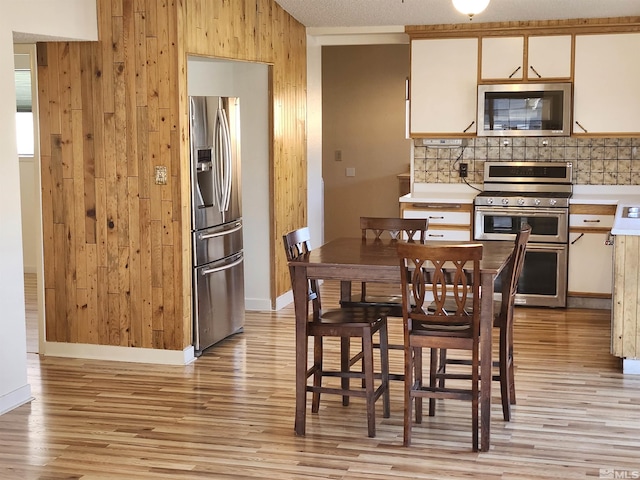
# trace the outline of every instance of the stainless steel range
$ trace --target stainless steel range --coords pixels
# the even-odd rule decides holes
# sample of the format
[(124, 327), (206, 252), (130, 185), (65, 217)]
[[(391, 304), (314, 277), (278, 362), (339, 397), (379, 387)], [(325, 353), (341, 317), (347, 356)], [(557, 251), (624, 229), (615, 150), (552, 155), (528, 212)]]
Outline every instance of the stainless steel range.
[(524, 223), (531, 225), (532, 231), (528, 245), (523, 269), (519, 282), (515, 302), (519, 305), (566, 307), (567, 283), (569, 213), (569, 200), (572, 194), (572, 162), (486, 162), (484, 173), (484, 191), (477, 196), (474, 203), (474, 240), (513, 240), (517, 232)]

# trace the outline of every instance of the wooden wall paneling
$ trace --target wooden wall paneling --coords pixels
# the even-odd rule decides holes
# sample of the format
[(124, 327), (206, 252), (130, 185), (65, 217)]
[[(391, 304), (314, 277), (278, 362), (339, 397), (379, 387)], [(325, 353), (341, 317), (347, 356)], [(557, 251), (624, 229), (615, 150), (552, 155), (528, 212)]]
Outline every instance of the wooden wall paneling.
[(70, 54), (70, 47), (69, 43), (60, 43), (58, 51), (60, 66), (59, 90), (58, 90), (60, 106), (60, 130), (58, 131), (61, 135), (63, 178), (67, 179), (73, 177), (73, 164), (74, 160), (73, 156), (71, 140), (72, 136), (71, 127), (71, 87), (72, 89), (70, 74), (71, 67)]
[(158, 42), (156, 37), (147, 37), (146, 42), (146, 50), (148, 55), (147, 64), (147, 79), (148, 85), (147, 92), (148, 96), (147, 101), (147, 115), (149, 123), (149, 132), (157, 132), (159, 129), (159, 94), (158, 87), (159, 79), (157, 59), (158, 55)]
[(142, 319), (141, 290), (141, 284), (144, 280), (141, 274), (141, 252), (140, 229), (140, 201), (138, 193), (139, 182), (137, 177), (128, 177), (129, 211), (129, 261), (128, 265), (129, 277), (130, 282), (128, 295), (130, 300), (130, 342), (127, 344), (134, 347), (141, 347), (143, 337), (142, 330), (143, 326)]
[[(83, 178), (84, 198), (82, 202), (84, 206), (85, 238), (87, 244), (96, 244), (96, 214), (95, 191), (96, 163), (96, 147), (95, 142), (97, 137), (101, 148), (102, 137), (101, 126), (96, 124), (94, 114), (101, 116), (101, 105), (93, 103), (95, 99), (93, 84), (97, 84), (95, 89), (99, 89), (100, 79), (95, 76), (93, 59), (98, 50), (92, 43), (84, 43), (81, 50), (81, 73), (82, 105), (94, 105), (93, 109), (83, 109), (82, 114), (82, 120)], [(96, 136), (96, 126), (99, 132)]]
[[(83, 133), (83, 111), (75, 108), (71, 113), (72, 127), (72, 134), (71, 145), (74, 158), (73, 167), (73, 178), (70, 184), (71, 191), (64, 193), (70, 196), (64, 199), (69, 211), (68, 224), (70, 231), (71, 251), (75, 258), (75, 262), (73, 274), (77, 288), (86, 288), (86, 262), (85, 247), (86, 243), (85, 202), (85, 172), (84, 167), (85, 163)], [(67, 198), (71, 200), (67, 204)]]
[(136, 116), (138, 75), (137, 66), (137, 40), (135, 30), (135, 15), (133, 9), (133, 0), (125, 0), (123, 11), (123, 41), (125, 54), (124, 59), (124, 84), (125, 90), (124, 101), (126, 120), (125, 124), (126, 126), (124, 139), (126, 143), (124, 151), (127, 168), (126, 176), (138, 176), (137, 141), (137, 127)]
[(146, 106), (148, 95), (147, 89), (148, 85), (147, 74), (147, 62), (148, 54), (146, 49), (147, 45), (146, 31), (147, 23), (144, 12), (136, 11), (134, 18), (135, 52), (135, 94), (135, 106)]
[[(144, 11), (146, 37), (156, 37), (158, 29), (157, 30), (158, 23), (157, 10), (158, 4), (157, 0), (145, 0)], [(151, 55), (147, 58), (153, 58)], [(139, 7), (142, 8), (142, 5)]]
[(141, 318), (141, 348), (152, 348), (152, 332), (153, 328), (152, 317), (152, 274), (151, 261), (152, 257), (151, 252), (151, 234), (150, 199), (140, 199), (139, 219), (140, 259), (140, 277), (141, 281), (140, 288)]
[[(152, 287), (152, 306), (153, 310), (152, 312), (153, 316), (152, 321), (152, 348), (159, 349), (164, 348), (164, 322), (163, 299), (163, 290), (159, 287)], [(155, 224), (159, 222), (151, 222)], [(163, 251), (161, 247), (159, 251)], [(161, 262), (159, 266), (163, 266)]]
[[(64, 320), (61, 324), (66, 332), (65, 338), (67, 342), (77, 343), (77, 269), (77, 245), (75, 231), (75, 214), (73, 206), (75, 202), (74, 189), (73, 190), (74, 180), (66, 177), (63, 181), (63, 190), (65, 209), (65, 214), (64, 223), (60, 225), (64, 235), (61, 241), (62, 248), (55, 251), (55, 255), (61, 256), (65, 261), (64, 265), (60, 265), (61, 269), (60, 275), (64, 278), (65, 285), (64, 310)], [(61, 303), (63, 303), (60, 297), (58, 301), (59, 312), (62, 313)], [(56, 283), (59, 277), (57, 276)]]
[(115, 109), (115, 105), (114, 82), (113, 83), (114, 74), (113, 70), (114, 66), (115, 53), (119, 47), (117, 41), (120, 37), (118, 32), (121, 28), (120, 22), (115, 22), (111, 14), (111, 2), (107, 1), (98, 1), (98, 20), (100, 39), (98, 47), (101, 53), (100, 74), (103, 94), (101, 104), (103, 113), (113, 113)]
[(116, 318), (119, 320), (117, 328), (118, 332), (118, 343), (115, 345), (126, 346), (132, 346), (130, 342), (131, 312), (131, 298), (130, 294), (131, 288), (131, 282), (129, 265), (130, 263), (130, 249), (128, 245), (118, 248), (119, 257), (118, 258), (118, 290), (119, 316)]
[(170, 55), (169, 44), (169, 2), (159, 2), (157, 9), (157, 20), (158, 30), (157, 34), (158, 44), (157, 56), (158, 70), (158, 86), (159, 108), (164, 109), (171, 108), (170, 91), (170, 76), (173, 72), (170, 71), (171, 63), (169, 56)]
[(66, 259), (63, 253), (66, 251), (65, 244), (66, 231), (64, 224), (56, 223), (53, 227), (54, 234), (53, 251), (59, 253), (54, 256), (55, 264), (55, 278), (54, 282), (55, 294), (55, 305), (56, 309), (54, 315), (49, 319), (52, 324), (52, 329), (53, 337), (48, 339), (49, 341), (64, 342), (68, 342), (70, 337), (69, 333), (68, 322), (69, 318), (67, 314), (66, 307), (68, 300), (67, 294), (66, 271)]
[(175, 345), (182, 345), (182, 338), (178, 339), (181, 329), (180, 315), (176, 315), (176, 291), (175, 293), (176, 282), (174, 282), (174, 264), (175, 250), (172, 245), (163, 245), (162, 250), (162, 255), (163, 261), (162, 265), (163, 275), (163, 286), (162, 290), (163, 298), (163, 310), (164, 318), (170, 320), (163, 322), (163, 342), (161, 348), (171, 348)]
[[(304, 86), (298, 83), (305, 78), (305, 30), (271, 0), (228, 2), (129, 0), (98, 0), (99, 43), (48, 43), (39, 46), (39, 67), (41, 114), (44, 256), (48, 340), (183, 349), (191, 343), (189, 192), (185, 66), (187, 53), (274, 63), (274, 98), (280, 103), (273, 168), (281, 172), (271, 178), (282, 178), (282, 172), (291, 172), (288, 184), (273, 190), (273, 225), (290, 224), (301, 226), (306, 222), (306, 205), (291, 199), (306, 198), (306, 175), (304, 135)], [(169, 173), (167, 186), (153, 184), (154, 166), (166, 166)], [(276, 280), (276, 289), (289, 290), (286, 264), (278, 258), (275, 269), (287, 280)], [(273, 232), (272, 240), (283, 233)]]
[(625, 356), (631, 358), (636, 358), (640, 357), (640, 343), (639, 339), (640, 335), (640, 322), (639, 318), (640, 312), (640, 269), (636, 267), (640, 264), (640, 237), (636, 236), (632, 236), (629, 242), (630, 251), (626, 261), (625, 274), (628, 269), (629, 273), (625, 283), (625, 296), (629, 309), (629, 315), (626, 319), (625, 326)]

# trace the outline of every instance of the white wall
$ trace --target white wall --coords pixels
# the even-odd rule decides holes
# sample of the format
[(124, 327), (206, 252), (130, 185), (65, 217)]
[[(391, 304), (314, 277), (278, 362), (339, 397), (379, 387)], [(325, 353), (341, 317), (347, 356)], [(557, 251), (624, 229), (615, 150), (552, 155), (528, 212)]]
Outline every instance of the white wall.
[(242, 189), (243, 234), (245, 261), (245, 305), (248, 310), (271, 310), (271, 284), (270, 280), (271, 262), (270, 254), (269, 173), (268, 66), (264, 64), (197, 57), (190, 57), (187, 62), (188, 95), (234, 96), (240, 98), (241, 126), (241, 167)]
[(322, 46), (316, 37), (307, 36), (307, 167), (308, 171), (307, 190), (308, 225), (310, 229), (312, 247), (324, 244), (324, 186), (322, 172)]
[(0, 231), (0, 306), (2, 330), (0, 337), (0, 414), (10, 410), (30, 400), (31, 393), (27, 378), (25, 321), (20, 196), (20, 179), (15, 127), (15, 91), (13, 45), (15, 32), (20, 33), (19, 37), (24, 41), (35, 41), (30, 35), (62, 36), (66, 38), (97, 40), (96, 0), (3, 0), (0, 18), (0, 105), (0, 166), (0, 217), (2, 224)]

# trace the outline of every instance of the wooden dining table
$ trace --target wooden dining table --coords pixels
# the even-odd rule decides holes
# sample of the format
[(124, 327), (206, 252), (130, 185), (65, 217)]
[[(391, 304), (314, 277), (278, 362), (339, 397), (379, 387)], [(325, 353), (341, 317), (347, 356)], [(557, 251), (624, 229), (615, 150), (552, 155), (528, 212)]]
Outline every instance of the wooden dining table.
[[(313, 250), (302, 258), (289, 262), (289, 266), (293, 268), (294, 295), (296, 348), (296, 390), (295, 431), (297, 435), (305, 436), (306, 416), (306, 376), (308, 351), (307, 328), (308, 317), (307, 292), (309, 279), (337, 280), (341, 281), (341, 294), (346, 295), (350, 290), (351, 281), (400, 284), (400, 264), (396, 249), (397, 241), (364, 240), (355, 237), (335, 239)], [(480, 351), (481, 361), (480, 434), (480, 451), (488, 451), (490, 444), (491, 390), (492, 374), (492, 329), (494, 314), (493, 292), (495, 279), (507, 264), (513, 250), (513, 243), (506, 241), (465, 242), (428, 242), (424, 243), (439, 245), (469, 243), (479, 243), (483, 245), (483, 257), (480, 263), (482, 296), (481, 301)]]

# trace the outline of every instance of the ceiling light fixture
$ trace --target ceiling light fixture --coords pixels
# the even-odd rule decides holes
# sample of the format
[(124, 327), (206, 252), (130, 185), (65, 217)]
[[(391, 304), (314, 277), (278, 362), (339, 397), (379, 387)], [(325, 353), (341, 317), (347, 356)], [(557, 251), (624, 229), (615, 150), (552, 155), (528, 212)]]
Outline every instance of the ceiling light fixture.
[(454, 6), (459, 12), (469, 16), (470, 20), (472, 20), (474, 15), (478, 14), (485, 10), (489, 4), (490, 0), (452, 0)]

